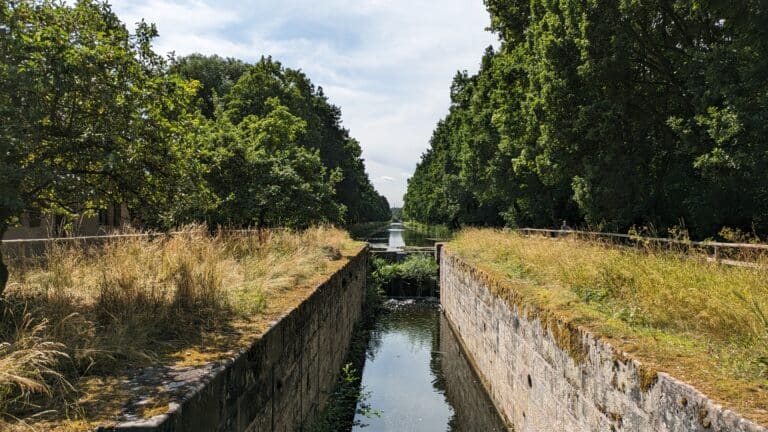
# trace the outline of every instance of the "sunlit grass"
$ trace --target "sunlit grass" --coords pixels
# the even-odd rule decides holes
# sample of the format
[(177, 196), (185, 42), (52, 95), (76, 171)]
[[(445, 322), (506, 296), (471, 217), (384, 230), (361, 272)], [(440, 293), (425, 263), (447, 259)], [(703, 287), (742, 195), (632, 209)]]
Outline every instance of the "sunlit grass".
[[(502, 294), (512, 301), (551, 311), (563, 319), (583, 326), (654, 367), (690, 381), (709, 395), (764, 423), (768, 420), (768, 327), (768, 271), (763, 267), (742, 267), (728, 266), (708, 261), (704, 255), (649, 246), (639, 249), (568, 237), (564, 238), (526, 237), (510, 232), (470, 229), (458, 234), (448, 248), (505, 282)], [(757, 262), (764, 267), (768, 262)]]
[(332, 271), (335, 263), (361, 247), (343, 231), (331, 228), (314, 228), (302, 232), (278, 231), (210, 235), (204, 227), (190, 227), (171, 237), (119, 239), (88, 248), (57, 246), (50, 247), (42, 259), (14, 263), (7, 295), (0, 305), (0, 428), (20, 423), (14, 418), (26, 418), (51, 410), (45, 416), (57, 419), (87, 417), (77, 402), (94, 398), (88, 389), (90, 376), (109, 381), (109, 376), (119, 376), (129, 369), (160, 362), (182, 361), (193, 363), (215, 358), (216, 350), (233, 349), (247, 331), (262, 329), (264, 320), (295, 305), (298, 288), (307, 287)]

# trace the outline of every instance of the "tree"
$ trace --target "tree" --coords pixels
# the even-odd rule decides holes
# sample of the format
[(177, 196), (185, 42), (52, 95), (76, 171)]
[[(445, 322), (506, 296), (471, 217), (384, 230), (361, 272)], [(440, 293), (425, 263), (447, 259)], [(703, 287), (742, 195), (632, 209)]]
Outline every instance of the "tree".
[(409, 184), (404, 209), (409, 216), (431, 223), (499, 225), (499, 214), (508, 225), (558, 226), (561, 219), (619, 232), (635, 225), (652, 225), (662, 232), (684, 222), (694, 237), (714, 236), (723, 226), (768, 233), (768, 123), (768, 14), (759, 2), (654, 0), (647, 2), (486, 0), (492, 28), (503, 40), (498, 52), (486, 51), (477, 75), (458, 74), (451, 87), (452, 106), (446, 118), (439, 123), (430, 145)]
[(365, 170), (360, 144), (341, 125), (341, 112), (339, 108), (329, 103), (321, 88), (316, 88), (303, 72), (284, 67), (278, 62), (266, 56), (248, 69), (226, 95), (222, 95), (222, 109), (233, 124), (238, 124), (249, 115), (263, 116), (271, 109), (265, 102), (274, 97), (293, 114), (306, 122), (306, 130), (295, 143), (311, 151), (317, 151), (322, 162), (329, 174), (337, 170), (341, 175), (341, 180), (335, 186), (337, 199), (346, 207), (345, 222), (350, 223), (389, 219), (389, 206), (385, 199), (375, 191)]
[(230, 58), (223, 58), (217, 55), (207, 56), (200, 54), (192, 54), (174, 60), (171, 66), (171, 72), (175, 73), (188, 80), (197, 80), (200, 84), (197, 93), (198, 105), (206, 118), (213, 119), (216, 108), (216, 99), (228, 94), (232, 87), (247, 70), (250, 66), (241, 60)]
[(210, 124), (211, 132), (204, 143), (215, 156), (207, 180), (218, 199), (218, 205), (211, 210), (208, 220), (213, 223), (227, 225), (264, 227), (275, 226), (303, 228), (317, 222), (339, 222), (343, 220), (344, 207), (336, 201), (334, 187), (339, 178), (339, 172), (328, 173), (317, 153), (296, 144), (306, 132), (306, 122), (291, 113), (275, 97), (265, 101), (265, 107), (270, 110), (262, 116), (253, 114), (245, 117), (238, 125), (233, 125), (225, 115), (220, 115), (215, 123)]
[[(116, 202), (127, 203), (133, 213), (150, 217), (160, 224), (170, 199), (183, 199), (195, 186), (194, 175), (196, 168), (188, 131), (194, 128), (196, 120), (188, 108), (196, 87), (165, 72), (165, 62), (151, 51), (151, 42), (157, 29), (142, 22), (131, 35), (105, 2), (82, 0), (71, 6), (53, 1), (16, 0), (0, 2), (0, 119), (0, 238), (25, 210), (69, 214), (93, 211)], [(7, 266), (0, 259), (0, 294), (8, 278)]]

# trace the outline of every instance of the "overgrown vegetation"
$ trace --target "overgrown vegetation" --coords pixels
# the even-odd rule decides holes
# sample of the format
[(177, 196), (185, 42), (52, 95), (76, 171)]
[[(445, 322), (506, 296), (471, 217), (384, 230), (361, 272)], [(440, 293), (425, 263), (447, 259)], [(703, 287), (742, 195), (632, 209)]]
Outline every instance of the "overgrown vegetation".
[[(481, 269), (488, 271), (503, 283), (501, 295), (514, 303), (589, 329), (653, 369), (665, 371), (692, 384), (709, 396), (754, 420), (768, 425), (768, 414), (763, 410), (768, 404), (768, 291), (768, 275), (763, 268), (725, 266), (708, 261), (705, 256), (686, 250), (687, 254), (650, 245), (639, 249), (621, 248), (608, 244), (571, 238), (523, 237), (514, 233), (491, 230), (469, 229), (461, 232), (447, 247)], [(763, 266), (768, 264), (764, 258), (758, 258)]]
[[(26, 213), (58, 215), (70, 219), (125, 203), (135, 223), (153, 229), (166, 229), (186, 223), (247, 227), (304, 227), (320, 223), (349, 223), (390, 219), (387, 200), (375, 191), (364, 168), (360, 145), (341, 124), (341, 112), (302, 71), (289, 69), (267, 56), (255, 63), (197, 55), (169, 60), (153, 51), (151, 42), (158, 35), (155, 26), (141, 21), (132, 34), (104, 1), (13, 0), (0, 2), (0, 148), (0, 237)], [(0, 295), (9, 275), (0, 258)]]
[(429, 281), (436, 281), (438, 276), (438, 266), (433, 257), (422, 254), (409, 254), (404, 261), (396, 263), (391, 263), (382, 258), (372, 257), (373, 269), (371, 278), (376, 285), (383, 288), (397, 279), (401, 279), (408, 283), (413, 283), (419, 285)]
[(570, 226), (588, 225), (615, 232), (625, 232), (632, 226), (655, 226), (660, 235), (683, 222), (694, 238), (714, 237), (723, 226), (768, 234), (768, 122), (768, 14), (761, 2), (687, 1), (676, 0), (616, 1), (484, 0), (491, 17), (491, 29), (502, 39), (499, 49), (487, 48), (477, 74), (457, 73), (450, 88), (451, 106), (448, 115), (437, 124), (429, 146), (409, 183), (404, 206), (404, 218), (430, 224), (550, 227), (559, 227), (565, 218)]
[(345, 232), (330, 228), (314, 228), (299, 232), (282, 230), (251, 233), (218, 233), (212, 236), (205, 227), (188, 227), (172, 237), (118, 239), (83, 250), (78, 247), (52, 246), (38, 261), (14, 263), (12, 280), (0, 308), (0, 429), (10, 428), (14, 418), (34, 418), (28, 422), (83, 421), (84, 429), (95, 426), (90, 421), (116, 415), (109, 404), (132, 392), (125, 379), (131, 369), (151, 364), (201, 364), (237, 349), (264, 330), (267, 323), (301, 301), (301, 295), (342, 263), (341, 258), (359, 250), (360, 244), (352, 241)]

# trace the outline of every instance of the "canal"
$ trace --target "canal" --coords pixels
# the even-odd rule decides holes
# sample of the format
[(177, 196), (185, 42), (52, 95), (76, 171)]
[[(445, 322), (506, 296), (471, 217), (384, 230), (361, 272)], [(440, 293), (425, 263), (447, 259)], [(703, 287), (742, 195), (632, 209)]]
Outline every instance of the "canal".
[(406, 246), (425, 247), (433, 246), (438, 239), (429, 236), (406, 228), (402, 223), (393, 223), (380, 229), (371, 234), (358, 237), (358, 239), (368, 242), (372, 249), (394, 251), (403, 250)]
[[(360, 402), (377, 414), (362, 415), (359, 404), (352, 431), (359, 432), (417, 432), (442, 431), (463, 432), (486, 431), (490, 432), (507, 430), (464, 353), (437, 301), (422, 299), (387, 299), (370, 331), (361, 381), (364, 397)], [(365, 239), (375, 248), (390, 250), (401, 250), (407, 246), (431, 246), (434, 241), (409, 230), (399, 224), (393, 224)]]

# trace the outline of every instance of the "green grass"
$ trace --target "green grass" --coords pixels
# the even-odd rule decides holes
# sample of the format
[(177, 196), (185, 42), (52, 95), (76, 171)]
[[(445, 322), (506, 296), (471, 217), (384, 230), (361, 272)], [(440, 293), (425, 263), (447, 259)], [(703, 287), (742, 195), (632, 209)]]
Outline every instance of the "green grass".
[(500, 293), (512, 302), (546, 312), (557, 318), (589, 329), (652, 368), (665, 371), (689, 382), (720, 402), (763, 424), (768, 424), (768, 322), (768, 273), (764, 269), (726, 266), (707, 261), (706, 256), (650, 247), (639, 249), (621, 248), (600, 242), (565, 238), (524, 237), (511, 232), (472, 229), (461, 231), (447, 247), (504, 283)]
[[(352, 241), (344, 231), (331, 228), (314, 228), (302, 232), (266, 231), (259, 234), (209, 234), (204, 227), (191, 227), (172, 237), (119, 239), (88, 249), (54, 246), (39, 260), (12, 263), (12, 278), (0, 309), (0, 430), (25, 428), (27, 424), (43, 430), (66, 426), (66, 430), (92, 429), (97, 421), (109, 418), (132, 391), (121, 384), (133, 369), (156, 364), (194, 365), (217, 359), (255, 337), (266, 328), (268, 322), (299, 303), (308, 290), (342, 264), (341, 258), (358, 251), (362, 244)], [(168, 402), (158, 401), (156, 409), (164, 410)]]

